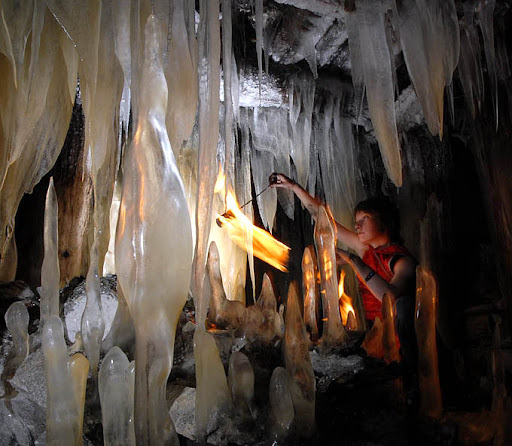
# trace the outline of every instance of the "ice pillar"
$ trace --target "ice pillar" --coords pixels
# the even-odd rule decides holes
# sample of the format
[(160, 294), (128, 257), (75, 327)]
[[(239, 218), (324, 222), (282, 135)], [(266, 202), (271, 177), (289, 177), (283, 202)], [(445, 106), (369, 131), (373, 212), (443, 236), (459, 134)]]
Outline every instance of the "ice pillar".
[(273, 436), (279, 439), (285, 437), (289, 432), (290, 427), (294, 419), (294, 409), (287, 370), (281, 367), (277, 367), (272, 374), (269, 386), (269, 399), (273, 417), (273, 421), (271, 429)]
[(120, 286), (128, 304), (134, 323), (136, 335), (135, 410), (135, 427), (137, 444), (177, 444), (178, 440), (168, 412), (166, 397), (166, 385), (172, 364), (176, 324), (186, 299), (190, 281), (192, 257), (192, 237), (188, 209), (183, 185), (170, 144), (165, 125), (165, 116), (167, 104), (167, 86), (161, 63), (162, 57), (161, 43), (166, 42), (157, 19), (152, 15), (148, 18), (145, 28), (144, 62), (142, 67), (139, 106), (134, 138), (126, 154), (123, 188), (116, 238), (116, 269)]
[(248, 358), (242, 352), (238, 351), (232, 353), (229, 360), (228, 383), (232, 398), (235, 408), (239, 410), (242, 415), (246, 417), (253, 413), (254, 383), (254, 371)]
[(327, 347), (339, 345), (347, 341), (348, 336), (342, 324), (338, 301), (338, 288), (336, 272), (336, 257), (335, 253), (336, 235), (336, 230), (332, 216), (323, 206), (320, 206), (315, 227), (315, 243), (318, 254), (318, 263), (321, 277), (324, 308), (324, 315), (327, 319), (324, 325), (322, 337), (322, 341)]
[(286, 369), (290, 377), (290, 386), (291, 394), (295, 411), (295, 419), (299, 434), (306, 436), (311, 436), (315, 428), (315, 395), (316, 387), (314, 375), (309, 352), (309, 338), (304, 325), (300, 310), (298, 298), (297, 285), (292, 283), (289, 288), (286, 305), (285, 320), (285, 329), (284, 354)]
[(415, 325), (418, 347), (418, 375), (421, 400), (420, 411), (422, 414), (430, 417), (437, 418), (442, 414), (442, 403), (438, 369), (438, 364), (436, 340), (437, 285), (434, 277), (430, 271), (418, 265), (416, 272), (416, 313)]
[(317, 283), (317, 264), (315, 251), (313, 246), (309, 246), (305, 248), (302, 259), (303, 288), (304, 306), (304, 321), (307, 329), (310, 334), (312, 340), (317, 340), (319, 336), (319, 331), (318, 329), (320, 316), (319, 313), (319, 297)]
[(119, 347), (113, 346), (103, 360), (99, 375), (99, 389), (102, 414), (102, 421), (104, 442), (105, 446), (124, 445), (130, 446), (135, 444), (135, 435), (133, 419), (134, 399), (134, 364), (129, 362), (126, 356)]

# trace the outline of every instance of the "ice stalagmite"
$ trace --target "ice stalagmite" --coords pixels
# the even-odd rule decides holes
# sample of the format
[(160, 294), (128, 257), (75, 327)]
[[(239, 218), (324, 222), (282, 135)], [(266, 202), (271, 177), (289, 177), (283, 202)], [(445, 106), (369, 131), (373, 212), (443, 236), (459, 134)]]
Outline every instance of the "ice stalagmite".
[(28, 332), (29, 316), (27, 308), (23, 302), (18, 301), (11, 304), (5, 314), (5, 320), (7, 328), (12, 337), (14, 354), (9, 362), (10, 367), (16, 369), (25, 359), (28, 355), (29, 351), (29, 339)]
[(246, 355), (239, 351), (232, 353), (229, 360), (228, 377), (228, 384), (231, 394), (234, 406), (242, 416), (247, 417), (254, 411), (254, 405), (253, 401), (254, 397), (254, 371), (250, 362)]
[(121, 288), (118, 288), (118, 303), (115, 315), (109, 333), (103, 341), (101, 347), (102, 353), (106, 354), (112, 347), (117, 346), (124, 351), (130, 352), (133, 356), (134, 352), (133, 348), (135, 343), (135, 331), (131, 314)]
[(166, 75), (169, 92), (166, 121), (169, 136), (174, 153), (178, 156), (184, 141), (190, 137), (195, 119), (198, 99), (197, 64), (195, 53), (195, 42), (192, 42), (194, 47), (190, 48), (185, 19), (187, 4), (191, 0), (174, 0), (173, 5), (171, 37), (167, 59)]
[(46, 198), (44, 225), (44, 257), (41, 272), (41, 300), (40, 304), (41, 320), (41, 326), (52, 316), (59, 316), (59, 291), (60, 273), (58, 257), (58, 209), (57, 196), (54, 188), (52, 176), (49, 185)]
[(284, 354), (286, 369), (290, 377), (290, 389), (295, 412), (295, 421), (299, 435), (311, 436), (315, 428), (315, 397), (316, 385), (309, 352), (309, 338), (305, 328), (301, 314), (299, 305), (297, 285), (293, 282), (289, 288), (286, 305), (285, 320), (285, 327)]
[(197, 328), (194, 334), (194, 352), (196, 371), (196, 434), (199, 441), (204, 441), (206, 435), (209, 431), (214, 429), (211, 424), (214, 420), (223, 419), (220, 415), (229, 405), (231, 400), (224, 368), (220, 359), (218, 348), (213, 337), (203, 329)]
[(424, 117), (431, 133), (442, 138), (443, 130), (443, 103), (445, 86), (451, 83), (453, 71), (457, 65), (459, 56), (459, 30), (457, 14), (453, 0), (405, 0), (396, 3), (400, 33), (400, 39), (405, 61), (423, 112)]
[(190, 222), (183, 184), (178, 171), (165, 126), (165, 115), (167, 103), (167, 86), (163, 72), (161, 43), (166, 40), (161, 31), (161, 27), (154, 16), (150, 16), (146, 22), (144, 57), (137, 123), (133, 140), (126, 154), (122, 196), (116, 238), (116, 268), (119, 284), (126, 299), (135, 325), (136, 339), (135, 429), (137, 444), (177, 444), (177, 438), (168, 413), (165, 388), (172, 364), (176, 324), (187, 297), (192, 261), (192, 239)]
[(134, 400), (134, 364), (129, 362), (126, 356), (119, 347), (113, 346), (103, 360), (99, 375), (99, 388), (102, 418), (103, 436), (105, 446), (124, 445), (130, 446), (135, 444), (135, 433), (133, 420)]
[(383, 325), (382, 345), (384, 360), (388, 363), (394, 362), (399, 362), (400, 358), (398, 347), (396, 341), (395, 323), (394, 312), (391, 297), (387, 294), (385, 294), (382, 303)]
[(348, 340), (348, 335), (342, 324), (338, 301), (338, 287), (336, 271), (336, 257), (335, 253), (336, 237), (336, 230), (332, 216), (325, 207), (320, 206), (315, 227), (315, 243), (318, 256), (318, 265), (321, 277), (321, 289), (324, 311), (324, 316), (327, 320), (324, 324), (322, 338), (322, 342), (327, 348), (340, 345)]
[(420, 393), (420, 412), (424, 415), (434, 418), (438, 418), (442, 412), (442, 403), (438, 369), (438, 364), (436, 338), (437, 286), (436, 280), (430, 271), (418, 265), (416, 272), (416, 313), (415, 325), (418, 347), (418, 373)]
[(319, 337), (319, 324), (320, 320), (319, 307), (319, 296), (317, 282), (317, 260), (313, 245), (305, 248), (302, 259), (303, 290), (304, 308), (304, 320), (307, 331), (309, 332), (312, 340), (317, 340)]
[(366, 352), (368, 356), (381, 359), (384, 355), (383, 350), (383, 324), (380, 318), (376, 317), (374, 321), (373, 325), (370, 330), (367, 334), (362, 344), (362, 347)]
[(284, 437), (288, 434), (294, 418), (294, 407), (290, 387), (288, 372), (283, 367), (278, 367), (274, 369), (271, 377), (269, 387), (269, 399), (271, 407), (273, 420), (271, 429), (273, 437), (279, 439)]
[(82, 408), (78, 406), (79, 398), (73, 391), (73, 381), (70, 364), (68, 358), (62, 323), (58, 316), (51, 316), (46, 322), (42, 331), (42, 346), (44, 354), (47, 391), (46, 426), (46, 445), (78, 445), (82, 443), (81, 433), (82, 429), (81, 421)]
[(192, 288), (196, 312), (196, 319), (199, 326), (203, 327), (206, 316), (208, 303), (208, 296), (204, 295), (202, 288), (204, 278), (210, 228), (212, 221), (212, 200), (217, 170), (216, 156), (219, 133), (219, 119), (220, 47), (219, 0), (200, 0), (200, 13), (201, 17), (198, 30), (199, 56), (198, 68), (199, 76), (199, 108), (198, 112), (199, 132), (198, 185), (196, 216), (196, 244), (194, 256), (194, 269), (192, 281)]
[(402, 171), (400, 149), (396, 125), (394, 102), (394, 90), (391, 60), (386, 38), (385, 15), (388, 8), (388, 2), (384, 0), (362, 0), (357, 3), (356, 10), (346, 15), (346, 19), (354, 80), (354, 88), (358, 91), (362, 91), (362, 84), (365, 84), (370, 115), (378, 142), (382, 158), (388, 175), (395, 185), (400, 187), (402, 183)]
[(80, 439), (80, 445), (83, 433), (83, 428), (84, 412), (87, 380), (90, 368), (90, 364), (86, 357), (83, 354), (79, 353), (72, 356), (68, 359), (68, 368), (71, 379), (71, 387), (70, 391), (74, 396), (74, 402), (76, 409), (76, 425), (78, 426), (78, 430), (76, 434), (76, 438)]
[(257, 304), (264, 310), (277, 311), (277, 305), (274, 292), (272, 286), (270, 279), (266, 272), (263, 277), (262, 289), (259, 298), (258, 296)]

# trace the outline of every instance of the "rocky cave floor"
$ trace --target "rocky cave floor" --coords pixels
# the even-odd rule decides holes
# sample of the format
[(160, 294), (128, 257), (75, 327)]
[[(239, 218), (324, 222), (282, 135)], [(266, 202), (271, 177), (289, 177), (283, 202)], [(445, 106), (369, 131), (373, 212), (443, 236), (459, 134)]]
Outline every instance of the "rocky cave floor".
[[(440, 420), (432, 420), (418, 416), (416, 398), (407, 398), (402, 382), (400, 365), (394, 363), (389, 365), (366, 356), (360, 346), (363, 333), (352, 333), (352, 341), (344, 349), (326, 354), (313, 347), (310, 351), (316, 382), (316, 429), (313, 437), (305, 439), (294, 435), (298, 427), (293, 425), (287, 438), (274, 438), (272, 434), (272, 421), (268, 390), (271, 374), (275, 367), (284, 366), (280, 342), (269, 346), (245, 344), (231, 332), (218, 330), (214, 334), (226, 372), (231, 351), (240, 350), (249, 358), (255, 374), (255, 391), (253, 416), (241, 414), (235, 407), (219, 414), (208, 427), (207, 443), (213, 445), (324, 445), (333, 444), (356, 445), (409, 445), (493, 444), (494, 438), (485, 427), (488, 419), (485, 412), (475, 415), (478, 421), (466, 423), (473, 425), (474, 441), (467, 441), (471, 431), (445, 416)], [(33, 296), (23, 296), (30, 312), (31, 353), (10, 381), (6, 381), (5, 359), (11, 344), (9, 334), (1, 327), (3, 341), (1, 345), (3, 396), (0, 400), (0, 419), (4, 433), (0, 437), (0, 444), (44, 444), (44, 418), (46, 397), (43, 359), (37, 327), (38, 312), (37, 299)], [(167, 394), (171, 414), (182, 446), (196, 445), (194, 429), (195, 376), (193, 351), (194, 315), (193, 303), (189, 301), (182, 312), (178, 326), (173, 369), (168, 381)], [(103, 445), (99, 401), (91, 396), (91, 376), (88, 383), (84, 422), (84, 445)], [(61, 295), (61, 304), (67, 299), (85, 300), (84, 284), (76, 279)], [(115, 294), (115, 278), (102, 279), (102, 297), (105, 302), (108, 289)], [(10, 301), (19, 300), (19, 288), (17, 297), (7, 296), (2, 287), (1, 309), (5, 311)], [(20, 424), (21, 413), (26, 420)], [(21, 408), (30, 407), (29, 413)], [(18, 432), (24, 428), (28, 433)]]

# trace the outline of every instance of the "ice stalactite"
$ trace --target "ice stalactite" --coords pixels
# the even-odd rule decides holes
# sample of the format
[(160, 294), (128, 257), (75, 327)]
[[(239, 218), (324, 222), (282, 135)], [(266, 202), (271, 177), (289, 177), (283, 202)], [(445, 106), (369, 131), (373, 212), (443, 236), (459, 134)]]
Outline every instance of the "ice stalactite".
[(196, 312), (196, 319), (199, 327), (203, 330), (207, 311), (208, 298), (203, 292), (203, 286), (209, 237), (212, 220), (212, 200), (217, 170), (216, 156), (219, 133), (219, 123), (220, 45), (219, 0), (200, 0), (200, 11), (201, 17), (198, 32), (199, 56), (198, 66), (199, 78), (199, 108), (198, 112), (199, 132), (198, 179), (196, 218), (196, 242), (192, 283), (192, 288)]
[(113, 346), (103, 360), (99, 375), (99, 389), (102, 417), (102, 423), (104, 443), (107, 446), (112, 446), (121, 444), (129, 446), (135, 445), (135, 433), (133, 419), (133, 411), (135, 371), (134, 362), (129, 362), (126, 356), (119, 347)]
[(436, 335), (437, 301), (438, 297), (436, 280), (430, 271), (418, 265), (416, 272), (416, 296), (415, 325), (418, 347), (418, 370), (419, 386), (421, 398), (420, 412), (424, 415), (434, 418), (440, 417), (442, 410), (442, 402), (438, 368), (438, 363), (436, 339)]
[(444, 92), (445, 86), (451, 83), (453, 71), (457, 65), (459, 57), (459, 30), (457, 14), (453, 0), (437, 0), (433, 1), (419, 0), (396, 1), (398, 16), (398, 24), (400, 32), (400, 39), (405, 61), (426, 121), (430, 131), (434, 135), (439, 135), (442, 139), (443, 131), (443, 112)]
[[(2, 229), (0, 237), (0, 248), (2, 256), (2, 262), (14, 232), (15, 215), (23, 195), (31, 192), (33, 188), (51, 168), (59, 155), (69, 124), (74, 96), (70, 98), (68, 88), (68, 67), (65, 62), (68, 48), (61, 46), (61, 37), (63, 33), (51, 15), (47, 10), (40, 38), (37, 62), (33, 68), (38, 84), (38, 88), (31, 88), (29, 68), (31, 60), (31, 39), (27, 44), (27, 50), (25, 54), (24, 69), (21, 75), (18, 89), (15, 89), (8, 61), (3, 57), (0, 62), (3, 82), (1, 87), (0, 102), (1, 123), (0, 136), (0, 222)], [(15, 147), (19, 144), (19, 153), (15, 154)], [(15, 130), (21, 126), (23, 131)], [(3, 279), (12, 280), (13, 277)]]
[(83, 355), (76, 355), (72, 358), (68, 358), (62, 323), (59, 317), (54, 315), (47, 320), (42, 330), (42, 346), (44, 354), (47, 392), (46, 427), (46, 444), (51, 445), (78, 445), (82, 443), (83, 408), (85, 393), (85, 383), (89, 366), (88, 362)]
[(390, 50), (387, 45), (385, 23), (385, 17), (388, 7), (387, 1), (382, 0), (374, 1), (365, 0), (357, 2), (357, 10), (346, 15), (347, 30), (349, 37), (350, 53), (354, 85), (357, 100), (362, 97), (363, 83), (366, 90), (370, 115), (373, 125), (386, 171), (389, 177), (398, 188), (402, 183), (402, 171), (399, 141), (396, 126), (392, 68), (390, 58)]
[(184, 142), (189, 138), (193, 128), (196, 114), (198, 98), (197, 63), (195, 49), (195, 32), (193, 41), (189, 43), (187, 28), (195, 24), (186, 23), (187, 5), (191, 0), (173, 0), (173, 7), (171, 37), (168, 55), (167, 54), (166, 75), (169, 92), (166, 122), (172, 148), (177, 158)]
[(317, 260), (313, 245), (305, 248), (302, 259), (303, 289), (304, 313), (304, 320), (307, 331), (310, 333), (311, 340), (316, 341), (319, 337), (319, 325), (320, 321), (319, 302), (319, 292), (317, 284)]
[(41, 317), (40, 315), (41, 327), (52, 316), (59, 316), (59, 295), (60, 271), (58, 257), (58, 208), (57, 197), (53, 183), (53, 177), (51, 177), (46, 198), (44, 225), (44, 257), (41, 272), (41, 286), (40, 293), (41, 297), (40, 308)]
[(481, 50), (479, 37), (475, 22), (474, 2), (468, 2), (468, 5), (464, 4), (464, 16), (460, 23), (460, 61), (458, 69), (459, 75), (463, 88), (467, 104), (473, 118), (476, 117), (477, 112), (480, 112), (484, 96), (484, 86), (483, 71), (481, 63)]
[(390, 296), (385, 293), (382, 303), (383, 325), (383, 332), (382, 341), (383, 355), (384, 359), (388, 364), (392, 362), (399, 362), (400, 358), (399, 352), (396, 340), (395, 323), (394, 311)]
[(246, 355), (239, 351), (232, 353), (229, 360), (228, 373), (228, 384), (233, 402), (234, 406), (244, 418), (250, 418), (255, 409), (254, 402), (254, 383), (255, 379), (253, 367)]
[(490, 93), (493, 106), (496, 131), (498, 128), (498, 93), (497, 76), (495, 52), (494, 26), (493, 21), (494, 14), (495, 0), (482, 0), (477, 14), (478, 22), (482, 34), (489, 82), (490, 86)]
[(315, 397), (316, 387), (314, 375), (309, 352), (309, 338), (305, 328), (299, 304), (297, 285), (293, 282), (289, 288), (286, 304), (285, 319), (285, 337), (283, 346), (286, 370), (290, 378), (290, 391), (293, 402), (295, 414), (295, 421), (298, 434), (305, 436), (311, 436), (315, 428)]
[(145, 35), (144, 62), (141, 73), (141, 85), (137, 123), (134, 137), (125, 159), (122, 197), (116, 237), (116, 268), (119, 284), (126, 299), (135, 325), (136, 343), (135, 427), (137, 444), (177, 444), (177, 438), (167, 408), (165, 390), (172, 363), (176, 325), (187, 296), (192, 262), (192, 237), (187, 204), (183, 185), (170, 144), (165, 125), (165, 116), (167, 104), (167, 86), (162, 65), (162, 43), (166, 41), (161, 27), (154, 16), (150, 16), (146, 22)]
[(290, 101), (289, 108), (289, 118), (291, 125), (291, 135), (292, 141), (290, 149), (290, 155), (293, 161), (297, 171), (297, 182), (305, 189), (307, 185), (310, 162), (312, 123), (312, 117), (315, 94), (315, 82), (308, 77), (303, 77), (295, 77), (290, 83), (290, 88), (289, 97)]
[(278, 440), (287, 436), (294, 419), (294, 409), (288, 373), (284, 367), (278, 367), (274, 369), (271, 377), (269, 387), (269, 399), (272, 412), (272, 424), (271, 431), (273, 436)]
[(342, 324), (338, 301), (338, 286), (336, 272), (336, 257), (335, 253), (336, 237), (336, 230), (332, 214), (324, 206), (320, 206), (317, 217), (315, 228), (315, 244), (318, 255), (318, 267), (320, 271), (321, 279), (321, 291), (326, 321), (324, 324), (321, 342), (327, 349), (338, 346), (347, 341), (348, 335)]
[(226, 410), (231, 403), (231, 398), (223, 365), (220, 359), (218, 348), (213, 337), (204, 330), (196, 328), (194, 335), (194, 352), (196, 371), (196, 434), (199, 441), (204, 441), (207, 434), (217, 427), (211, 425), (211, 420), (218, 420), (223, 419), (222, 412)]
[(17, 301), (10, 305), (5, 314), (6, 327), (11, 335), (13, 346), (11, 358), (8, 363), (9, 367), (15, 370), (25, 359), (28, 355), (29, 351), (29, 337), (28, 332), (29, 316), (27, 308), (23, 302)]

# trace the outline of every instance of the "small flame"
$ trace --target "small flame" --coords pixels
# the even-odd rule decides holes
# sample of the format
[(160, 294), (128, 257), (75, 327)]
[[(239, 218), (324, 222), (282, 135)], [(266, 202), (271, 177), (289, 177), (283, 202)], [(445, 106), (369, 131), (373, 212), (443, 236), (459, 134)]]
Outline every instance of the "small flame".
[(220, 167), (216, 185), (215, 192), (220, 193), (226, 198), (226, 213), (217, 217), (217, 224), (221, 227), (226, 230), (228, 235), (233, 242), (246, 251), (250, 253), (274, 267), (284, 272), (288, 272), (286, 267), (288, 262), (290, 248), (277, 240), (268, 232), (260, 228), (253, 225), (252, 223), (240, 209), (238, 202), (232, 189), (228, 186), (226, 194), (225, 177)]
[(342, 270), (340, 275), (339, 286), (339, 302), (340, 312), (342, 320), (343, 325), (347, 324), (348, 315), (351, 310), (355, 316), (355, 311), (352, 304), (352, 298), (345, 293), (344, 288), (344, 284), (346, 272)]

